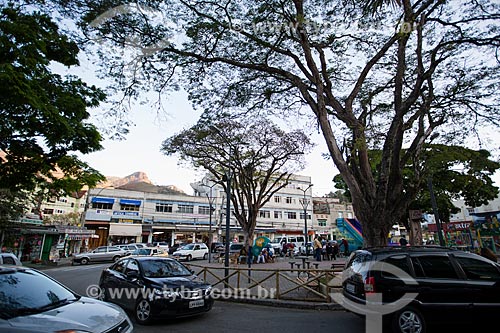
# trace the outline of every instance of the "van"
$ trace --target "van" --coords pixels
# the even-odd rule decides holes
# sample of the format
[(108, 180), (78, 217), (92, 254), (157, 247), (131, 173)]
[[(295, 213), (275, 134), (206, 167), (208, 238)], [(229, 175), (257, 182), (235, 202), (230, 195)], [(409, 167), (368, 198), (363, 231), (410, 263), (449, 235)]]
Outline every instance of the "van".
[(281, 253), (282, 245), (283, 242), (289, 243), (293, 243), (297, 252), (298, 250), (303, 247), (305, 242), (304, 240), (304, 236), (296, 235), (286, 235), (284, 236), (276, 237), (275, 239), (271, 241), (271, 245), (275, 251), (275, 253)]

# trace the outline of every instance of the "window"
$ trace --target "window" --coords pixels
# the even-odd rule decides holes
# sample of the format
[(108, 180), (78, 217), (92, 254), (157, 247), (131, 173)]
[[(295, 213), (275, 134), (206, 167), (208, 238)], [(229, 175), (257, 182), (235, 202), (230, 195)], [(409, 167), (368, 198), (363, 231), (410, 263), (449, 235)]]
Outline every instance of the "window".
[(133, 271), (138, 272), (139, 272), (139, 270), (137, 262), (134, 260), (130, 260), (127, 265), (125, 273), (127, 274), (128, 273)]
[(285, 200), (286, 203), (289, 204), (293, 203), (293, 198), (291, 197), (286, 197)]
[(204, 215), (209, 215), (210, 213), (210, 208), (207, 206), (199, 206), (198, 209), (198, 213)]
[(274, 211), (274, 218), (277, 219), (281, 219), (282, 217), (282, 212), (280, 211)]
[(127, 211), (139, 211), (140, 206), (134, 205), (124, 204), (120, 204), (120, 210)]
[(276, 203), (280, 203), (281, 201), (281, 197), (279, 196), (275, 196), (274, 199), (275, 204)]
[(168, 213), (172, 213), (173, 211), (173, 205), (168, 203), (157, 202), (156, 205), (156, 209), (155, 207), (156, 212)]
[(64, 210), (58, 209), (56, 210), (56, 214), (64, 214)]
[(193, 213), (194, 206), (192, 205), (185, 205), (179, 204), (178, 207), (178, 212), (181, 213)]
[(459, 277), (458, 276), (454, 269), (450, 260), (447, 256), (419, 256), (412, 259), (415, 271), (415, 276), (418, 277), (436, 278), (447, 279), (447, 278), (456, 279)]
[(2, 255), (3, 263), (3, 264), (8, 265), (14, 265), (16, 264), (13, 258), (9, 256), (4, 255), (3, 257)]
[(264, 210), (260, 210), (259, 213), (259, 217), (262, 218), (270, 218), (270, 211)]
[(59, 198), (59, 202), (63, 203), (67, 203), (68, 202), (67, 198)]
[(467, 279), (472, 280), (500, 281), (500, 274), (499, 270), (492, 265), (486, 262), (479, 260), (471, 258), (461, 257), (455, 257), (461, 266), (467, 277)]
[(325, 219), (318, 219), (318, 226), (326, 227), (327, 224), (327, 220)]
[(54, 209), (50, 209), (46, 208), (43, 210), (43, 214), (46, 215), (50, 215), (54, 214)]
[(466, 208), (467, 210), (468, 215), (469, 215), (473, 214), (475, 209), (470, 207)]
[(92, 203), (92, 208), (95, 209), (104, 209), (111, 210), (113, 205), (114, 204), (108, 203)]
[[(305, 215), (302, 211), (300, 214), (300, 219), (303, 220), (304, 220)], [(311, 215), (309, 214), (307, 214), (307, 219), (309, 220), (311, 219)]]
[(402, 270), (408, 274), (409, 275), (411, 275), (410, 270), (410, 269), (406, 255), (396, 255), (382, 260), (383, 264), (384, 264), (382, 269), (381, 270), (381, 274), (384, 276), (394, 278), (398, 278), (398, 276), (397, 272), (391, 273), (394, 269), (393, 265), (394, 266)]
[(118, 272), (123, 273), (125, 272), (125, 268), (128, 261), (129, 260), (122, 260), (115, 264), (115, 265), (113, 269)]
[(296, 212), (286, 212), (288, 220), (289, 219), (297, 219), (297, 215)]

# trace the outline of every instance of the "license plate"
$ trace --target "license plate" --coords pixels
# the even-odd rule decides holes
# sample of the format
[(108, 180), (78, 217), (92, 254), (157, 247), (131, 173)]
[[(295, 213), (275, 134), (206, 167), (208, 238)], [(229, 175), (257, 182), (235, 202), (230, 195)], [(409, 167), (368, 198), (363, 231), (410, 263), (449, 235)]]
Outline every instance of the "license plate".
[(348, 283), (346, 285), (346, 290), (350, 293), (354, 294), (355, 292), (355, 285)]
[(190, 301), (189, 304), (189, 308), (192, 308), (204, 306), (204, 300), (196, 300), (194, 301)]

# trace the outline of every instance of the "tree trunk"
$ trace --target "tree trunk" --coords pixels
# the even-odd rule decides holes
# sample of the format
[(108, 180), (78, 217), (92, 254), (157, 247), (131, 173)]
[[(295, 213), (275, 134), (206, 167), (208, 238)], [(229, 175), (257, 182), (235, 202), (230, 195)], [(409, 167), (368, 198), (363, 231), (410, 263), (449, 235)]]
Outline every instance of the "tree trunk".
[(410, 227), (409, 234), (409, 239), (410, 245), (413, 245), (418, 246), (423, 244), (423, 240), (421, 224), (420, 220), (410, 220), (409, 223)]

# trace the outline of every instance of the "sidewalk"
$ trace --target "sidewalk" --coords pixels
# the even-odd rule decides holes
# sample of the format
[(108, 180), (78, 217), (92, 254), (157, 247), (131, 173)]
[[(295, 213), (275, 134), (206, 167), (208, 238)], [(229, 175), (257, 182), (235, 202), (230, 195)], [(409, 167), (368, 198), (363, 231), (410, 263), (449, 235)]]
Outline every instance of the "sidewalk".
[(32, 268), (39, 270), (51, 269), (52, 268), (64, 266), (71, 266), (72, 262), (72, 258), (68, 258), (62, 258), (57, 262), (46, 262), (48, 261), (37, 263), (33, 263), (28, 261), (24, 262), (22, 262), (23, 266), (29, 267)]

